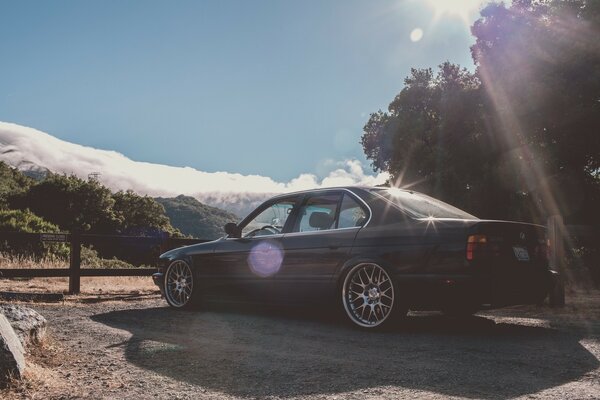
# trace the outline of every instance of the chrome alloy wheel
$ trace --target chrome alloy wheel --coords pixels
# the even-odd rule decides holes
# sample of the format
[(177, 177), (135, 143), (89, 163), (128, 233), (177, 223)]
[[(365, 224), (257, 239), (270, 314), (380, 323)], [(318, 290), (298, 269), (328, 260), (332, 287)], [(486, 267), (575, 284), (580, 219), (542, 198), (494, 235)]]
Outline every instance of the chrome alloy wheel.
[(364, 327), (372, 328), (380, 325), (390, 316), (394, 303), (394, 289), (392, 281), (386, 271), (381, 267), (375, 264), (369, 263), (362, 263), (353, 267), (347, 275), (344, 281), (342, 293), (342, 300), (346, 311), (351, 320), (358, 325)]
[(174, 307), (180, 308), (185, 306), (189, 303), (192, 296), (193, 286), (193, 277), (192, 270), (186, 262), (178, 260), (171, 263), (168, 268), (165, 277), (165, 295), (169, 304)]

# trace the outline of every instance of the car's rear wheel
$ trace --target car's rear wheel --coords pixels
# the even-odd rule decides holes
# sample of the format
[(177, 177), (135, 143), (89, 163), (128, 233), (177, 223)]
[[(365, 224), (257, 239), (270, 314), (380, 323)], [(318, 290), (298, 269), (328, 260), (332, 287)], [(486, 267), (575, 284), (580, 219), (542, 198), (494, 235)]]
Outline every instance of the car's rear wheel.
[(342, 288), (342, 302), (347, 315), (352, 323), (363, 328), (379, 328), (389, 324), (396, 317), (406, 315), (407, 309), (402, 307), (394, 282), (384, 268), (374, 263), (360, 263), (351, 268), (345, 277)]
[(169, 305), (178, 309), (188, 309), (195, 305), (196, 299), (198, 296), (194, 283), (194, 274), (188, 263), (182, 260), (176, 260), (170, 264), (166, 271), (164, 281), (164, 289), (165, 297)]

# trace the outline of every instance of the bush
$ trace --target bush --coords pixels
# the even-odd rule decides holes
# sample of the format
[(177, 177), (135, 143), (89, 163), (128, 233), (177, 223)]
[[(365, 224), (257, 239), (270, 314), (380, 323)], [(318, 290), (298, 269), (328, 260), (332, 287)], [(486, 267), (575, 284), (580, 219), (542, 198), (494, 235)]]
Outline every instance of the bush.
[[(45, 258), (66, 260), (69, 256), (69, 249), (67, 245), (63, 243), (52, 243), (34, 242), (27, 240), (22, 241), (16, 240), (0, 242), (0, 252), (13, 256), (17, 256), (39, 260)], [(11, 232), (36, 233), (56, 233), (61, 230), (55, 225), (47, 221), (28, 210), (0, 210), (0, 231)]]
[(108, 259), (101, 258), (93, 247), (81, 246), (81, 264), (82, 268), (109, 268), (113, 269), (122, 268), (135, 268), (133, 265), (121, 260), (116, 258)]

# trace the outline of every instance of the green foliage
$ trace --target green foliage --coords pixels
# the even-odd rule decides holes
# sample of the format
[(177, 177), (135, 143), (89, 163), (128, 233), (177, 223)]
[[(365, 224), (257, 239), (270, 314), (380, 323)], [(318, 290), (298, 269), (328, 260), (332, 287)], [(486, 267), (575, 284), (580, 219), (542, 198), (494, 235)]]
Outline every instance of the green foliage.
[(96, 250), (93, 247), (83, 246), (81, 248), (81, 266), (84, 268), (110, 268), (114, 269), (121, 268), (136, 268), (131, 264), (113, 257), (112, 259), (101, 258)]
[(486, 6), (472, 30), (477, 42), (471, 49), (478, 70), (473, 74), (446, 61), (434, 75), (432, 69), (412, 70), (402, 90), (390, 105), (388, 111), (373, 113), (364, 128), (362, 145), (374, 168), (390, 172), (395, 182), (429, 193), (482, 217), (543, 221), (548, 214), (561, 213), (569, 220), (600, 224), (600, 214), (597, 206), (600, 202), (600, 101), (600, 46), (597, 38), (600, 32), (600, 1), (539, 1), (516, 0), (507, 8), (503, 3)]
[(0, 160), (0, 208), (8, 208), (8, 198), (9, 196), (25, 192), (33, 184), (34, 180), (28, 177), (16, 169), (9, 166)]
[[(60, 232), (60, 229), (55, 225), (46, 221), (28, 210), (0, 210), (0, 231), (20, 232), (31, 233), (53, 233)], [(35, 259), (40, 259), (49, 257), (53, 258), (68, 259), (69, 248), (64, 244), (55, 243), (55, 244), (36, 242), (12, 240), (11, 242), (0, 242), (0, 252), (7, 254), (31, 257)]]
[(175, 237), (181, 236), (180, 232), (172, 227), (161, 205), (148, 196), (140, 196), (131, 191), (113, 193), (96, 180), (83, 180), (75, 176), (49, 174), (45, 179), (30, 186), (28, 190), (13, 193), (9, 198), (10, 207), (20, 209), (29, 209), (49, 221), (68, 231), (76, 231), (105, 234), (146, 235), (159, 235), (165, 233)]
[(224, 235), (223, 226), (229, 222), (236, 222), (240, 219), (231, 213), (221, 209), (205, 205), (192, 197), (181, 195), (174, 198), (156, 198), (156, 201), (163, 206), (173, 226), (177, 228), (183, 233), (197, 238), (208, 239), (212, 239), (220, 237)]
[(53, 233), (60, 232), (60, 229), (55, 225), (34, 214), (28, 210), (0, 210), (0, 231), (22, 232), (31, 233)]
[(45, 219), (54, 223), (64, 230), (73, 231), (77, 230), (99, 233), (112, 233), (121, 222), (113, 209), (114, 201), (111, 191), (94, 180), (85, 181), (74, 176), (70, 176), (54, 174), (49, 174), (44, 180), (34, 185), (26, 192), (19, 196), (14, 196), (11, 200), (11, 207), (21, 209), (28, 208)]
[(393, 183), (428, 193), (480, 215), (488, 213), (492, 210), (498, 211), (497, 205), (484, 202), (481, 198), (497, 178), (495, 172), (484, 155), (489, 153), (491, 146), (490, 140), (484, 133), (485, 124), (481, 114), (481, 85), (476, 75), (457, 65), (447, 62), (439, 66), (436, 74), (430, 69), (413, 69), (410, 76), (405, 79), (405, 86), (391, 103), (387, 112), (380, 111), (373, 114), (364, 128), (362, 144), (368, 158), (372, 160), (375, 169), (391, 172)]

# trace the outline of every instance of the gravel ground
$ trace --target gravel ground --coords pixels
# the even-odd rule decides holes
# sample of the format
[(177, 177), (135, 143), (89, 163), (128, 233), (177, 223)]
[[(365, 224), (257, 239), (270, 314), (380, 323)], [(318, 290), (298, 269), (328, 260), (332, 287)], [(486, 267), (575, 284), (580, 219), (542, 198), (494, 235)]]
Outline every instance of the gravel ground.
[(77, 399), (82, 398), (162, 399), (299, 398), (339, 399), (389, 398), (485, 398), (600, 399), (600, 293), (594, 291), (569, 296), (567, 308), (555, 310), (546, 307), (524, 306), (482, 313), (464, 320), (447, 318), (435, 313), (414, 313), (403, 326), (384, 332), (365, 332), (352, 328), (330, 314), (312, 316), (296, 311), (269, 311), (231, 307), (192, 312), (170, 310), (157, 295), (77, 297), (60, 304), (36, 304), (30, 305), (49, 320), (49, 337), (42, 348), (28, 356), (29, 373), (24, 382), (0, 393), (1, 398)]

